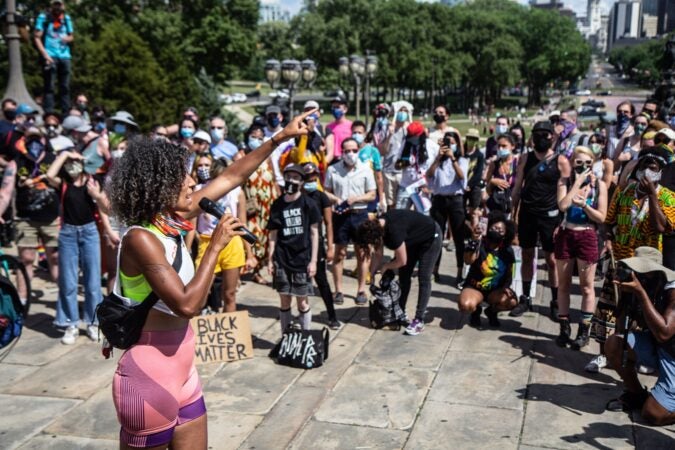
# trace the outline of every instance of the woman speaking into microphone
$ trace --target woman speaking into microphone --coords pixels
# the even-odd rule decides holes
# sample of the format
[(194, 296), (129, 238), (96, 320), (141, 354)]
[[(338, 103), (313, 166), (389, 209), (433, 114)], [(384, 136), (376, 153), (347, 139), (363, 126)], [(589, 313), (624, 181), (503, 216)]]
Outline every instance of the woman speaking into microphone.
[(234, 163), (202, 189), (193, 194), (194, 181), (186, 171), (187, 149), (166, 142), (143, 139), (132, 141), (116, 166), (109, 187), (109, 196), (114, 214), (129, 227), (122, 239), (118, 256), (118, 277), (114, 292), (130, 304), (138, 304), (154, 296), (158, 298), (148, 315), (139, 341), (125, 352), (120, 358), (113, 382), (113, 398), (121, 426), (120, 448), (207, 449), (207, 425), (205, 404), (198, 375), (194, 365), (194, 336), (188, 320), (202, 311), (210, 287), (218, 254), (234, 236), (243, 235), (240, 221), (229, 215), (224, 215), (216, 227), (197, 271), (181, 236), (193, 227), (188, 220), (201, 212), (198, 205), (202, 198), (218, 199), (245, 181), (282, 141), (308, 133), (302, 119), (316, 111), (309, 111), (291, 121), (281, 132), (252, 152)]

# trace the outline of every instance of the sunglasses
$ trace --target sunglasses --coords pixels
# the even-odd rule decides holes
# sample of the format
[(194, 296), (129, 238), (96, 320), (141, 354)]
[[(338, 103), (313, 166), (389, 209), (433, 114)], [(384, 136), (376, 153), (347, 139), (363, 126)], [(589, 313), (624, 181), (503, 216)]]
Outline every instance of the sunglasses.
[(592, 161), (578, 160), (578, 159), (574, 161), (574, 164), (577, 166), (587, 166), (587, 167), (592, 165)]
[(210, 129), (212, 130), (216, 129), (221, 130), (225, 128), (221, 126), (222, 127), (215, 126), (211, 126)]
[(343, 149), (343, 154), (352, 153), (358, 153), (359, 150), (357, 149), (345, 149), (344, 151)]

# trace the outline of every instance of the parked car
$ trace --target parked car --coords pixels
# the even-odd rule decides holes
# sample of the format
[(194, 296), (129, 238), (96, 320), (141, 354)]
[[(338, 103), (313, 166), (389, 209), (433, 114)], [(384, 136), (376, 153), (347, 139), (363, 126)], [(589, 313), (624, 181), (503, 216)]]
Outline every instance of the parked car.
[(269, 93), (269, 97), (274, 98), (283, 98), (288, 99), (289, 97), (289, 93), (285, 90), (277, 90), (279, 91), (271, 92)]
[(233, 93), (232, 96), (233, 102), (242, 103), (247, 101), (247, 97), (245, 94), (241, 93)]
[(583, 90), (578, 90), (575, 95), (580, 96), (587, 96), (591, 95), (591, 91), (587, 89), (581, 89)]
[(218, 98), (221, 103), (230, 104), (234, 101), (233, 100), (232, 96), (225, 94), (220, 94), (218, 97)]
[(598, 92), (598, 95), (601, 96), (610, 96), (612, 95), (612, 91), (611, 90), (608, 90), (604, 91)]
[(591, 98), (586, 101), (587, 102), (582, 103), (582, 106), (585, 106), (598, 108), (602, 108), (606, 107), (605, 102), (597, 100)]

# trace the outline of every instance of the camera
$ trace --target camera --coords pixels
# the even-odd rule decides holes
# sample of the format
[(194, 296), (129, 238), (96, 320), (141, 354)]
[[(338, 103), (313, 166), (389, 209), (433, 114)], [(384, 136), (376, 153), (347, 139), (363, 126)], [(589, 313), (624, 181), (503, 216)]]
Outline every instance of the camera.
[(628, 282), (632, 280), (633, 270), (627, 266), (623, 264), (618, 264), (616, 268), (614, 277), (617, 281), (622, 282)]

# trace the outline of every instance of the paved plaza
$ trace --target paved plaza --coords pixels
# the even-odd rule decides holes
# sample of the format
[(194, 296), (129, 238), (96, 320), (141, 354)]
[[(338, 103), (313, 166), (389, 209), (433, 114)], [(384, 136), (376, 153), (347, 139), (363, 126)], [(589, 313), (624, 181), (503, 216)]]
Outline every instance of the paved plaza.
[[(475, 449), (484, 448), (507, 449), (625, 448), (654, 449), (675, 447), (675, 426), (659, 428), (646, 427), (636, 411), (631, 417), (625, 413), (604, 411), (606, 402), (622, 393), (614, 373), (587, 374), (582, 368), (598, 350), (595, 343), (582, 352), (558, 348), (553, 341), (559, 330), (548, 318), (549, 290), (540, 286), (536, 309), (517, 320), (501, 314), (502, 328), (488, 329), (485, 316), (483, 329), (472, 329), (457, 308), (457, 289), (450, 287), (455, 271), (453, 253), (444, 251), (441, 283), (434, 283), (425, 332), (414, 338), (395, 331), (370, 329), (366, 307), (356, 307), (350, 295), (337, 309), (344, 328), (331, 334), (330, 357), (324, 366), (309, 372), (277, 365), (266, 355), (279, 338), (278, 295), (270, 288), (246, 282), (239, 291), (238, 304), (250, 312), (255, 358), (228, 364), (215, 363), (199, 367), (208, 410), (209, 449)], [(111, 396), (111, 382), (119, 352), (110, 361), (102, 358), (99, 344), (91, 343), (83, 332), (75, 346), (60, 344), (61, 333), (51, 327), (56, 297), (55, 285), (37, 279), (34, 286), (39, 298), (34, 302), (24, 334), (10, 354), (0, 364), (0, 403), (4, 412), (0, 418), (0, 449), (116, 449), (119, 429)], [(315, 328), (327, 321), (320, 298), (311, 298)], [(347, 276), (345, 294), (356, 294), (356, 280)], [(407, 313), (414, 312), (417, 288), (414, 284)], [(579, 295), (573, 296), (573, 321), (578, 317)], [(646, 376), (642, 381), (651, 388), (656, 378)]]

